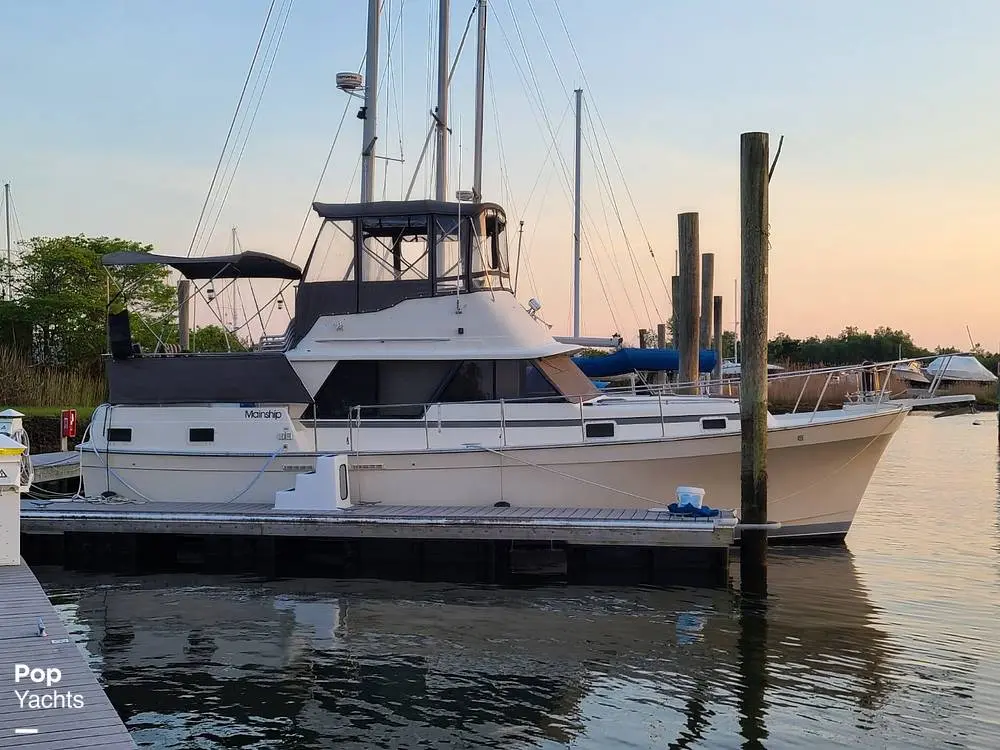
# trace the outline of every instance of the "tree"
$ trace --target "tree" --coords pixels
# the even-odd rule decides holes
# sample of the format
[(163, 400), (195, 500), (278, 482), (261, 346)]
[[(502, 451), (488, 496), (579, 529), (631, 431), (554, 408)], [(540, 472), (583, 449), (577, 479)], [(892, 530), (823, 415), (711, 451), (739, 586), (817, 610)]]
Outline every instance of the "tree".
[[(101, 256), (114, 252), (151, 252), (152, 246), (122, 239), (103, 237), (91, 238), (81, 235), (54, 238), (36, 237), (22, 243), (22, 251), (11, 266), (17, 294), (15, 301), (7, 301), (0, 305), (0, 325), (10, 327), (14, 321), (31, 324), (36, 359), (46, 363), (97, 368), (106, 346), (106, 320), (109, 288), (113, 300), (109, 311), (116, 312), (126, 307), (141, 320), (156, 320), (169, 313), (174, 303), (174, 288), (166, 282), (170, 270), (160, 265), (105, 267), (101, 265)], [(133, 322), (134, 333), (138, 326)]]

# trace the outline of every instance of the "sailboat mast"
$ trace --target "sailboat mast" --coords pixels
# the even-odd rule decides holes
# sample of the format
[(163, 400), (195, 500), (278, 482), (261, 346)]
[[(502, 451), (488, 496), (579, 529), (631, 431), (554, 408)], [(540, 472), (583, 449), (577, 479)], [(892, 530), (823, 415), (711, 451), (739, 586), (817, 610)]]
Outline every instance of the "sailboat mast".
[(580, 298), (581, 274), (581, 254), (580, 250), (581, 234), (581, 147), (582, 125), (582, 89), (575, 90), (576, 104), (575, 172), (574, 219), (574, 240), (573, 244), (574, 280), (573, 337), (580, 337), (580, 318), (581, 302)]
[(446, 200), (447, 186), (448, 111), (449, 31), (450, 0), (439, 0), (438, 90), (438, 98), (436, 118), (437, 133), (436, 148), (436, 183), (435, 198), (440, 201)]
[(361, 173), (361, 202), (370, 202), (374, 200), (375, 172), (375, 144), (377, 136), (377, 116), (379, 45), (379, 21), (381, 0), (369, 0), (368, 15), (368, 33), (366, 53), (363, 139)]
[(484, 116), (484, 100), (486, 51), (487, 0), (478, 0), (477, 6), (478, 22), (477, 56), (475, 110), (475, 128), (473, 192), (475, 201), (482, 201), (483, 142)]
[(11, 244), (10, 200), (10, 184), (5, 182), (4, 187), (5, 221), (6, 227), (6, 246), (7, 268), (7, 300), (12, 299), (13, 295), (12, 290), (12, 267)]

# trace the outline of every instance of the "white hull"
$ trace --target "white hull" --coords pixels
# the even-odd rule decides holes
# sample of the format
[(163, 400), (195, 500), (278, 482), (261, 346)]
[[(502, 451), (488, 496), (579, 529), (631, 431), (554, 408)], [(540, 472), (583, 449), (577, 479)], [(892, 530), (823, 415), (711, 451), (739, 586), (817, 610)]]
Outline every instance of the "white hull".
[[(501, 452), (479, 448), (381, 452), (367, 451), (351, 456), (351, 491), (354, 502), (421, 505), (482, 506), (502, 501), (521, 506), (584, 508), (661, 508), (671, 502), (676, 485), (703, 486), (708, 506), (731, 508), (740, 506), (740, 438), (738, 433), (586, 444), (508, 448)], [(769, 520), (782, 523), (773, 537), (842, 537), (848, 530), (879, 459), (907, 412), (903, 410), (882, 410), (834, 420), (781, 419), (782, 426), (768, 431)], [(160, 501), (238, 502), (273, 505), (276, 492), (294, 487), (296, 474), (314, 467), (316, 452), (271, 454), (92, 451), (82, 452), (83, 481), (89, 496), (109, 490), (127, 497)]]

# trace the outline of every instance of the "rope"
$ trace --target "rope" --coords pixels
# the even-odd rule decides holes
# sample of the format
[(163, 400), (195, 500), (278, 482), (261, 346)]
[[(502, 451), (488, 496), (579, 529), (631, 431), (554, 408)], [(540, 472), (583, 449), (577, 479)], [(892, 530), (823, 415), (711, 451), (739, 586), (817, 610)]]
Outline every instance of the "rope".
[(773, 500), (769, 499), (769, 504), (781, 502), (792, 498), (814, 487), (818, 484), (827, 480), (842, 471), (873, 445), (875, 441), (887, 434), (887, 427), (874, 436), (868, 443), (845, 462), (830, 472), (822, 476), (793, 492)]
[(564, 478), (570, 479), (610, 492), (633, 498), (654, 505), (662, 505), (663, 501), (640, 495), (569, 474), (511, 455), (507, 454), (500, 450), (494, 449), (478, 444), (469, 444), (465, 447), (475, 448), (504, 457), (510, 458), (519, 463), (551, 473)]

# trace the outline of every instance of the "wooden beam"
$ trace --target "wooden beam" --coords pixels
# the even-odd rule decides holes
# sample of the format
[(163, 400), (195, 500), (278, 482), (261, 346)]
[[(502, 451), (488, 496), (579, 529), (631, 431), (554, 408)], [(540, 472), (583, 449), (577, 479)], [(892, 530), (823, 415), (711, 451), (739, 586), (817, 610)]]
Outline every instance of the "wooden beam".
[(750, 132), (741, 134), (740, 190), (741, 204), (742, 348), (740, 398), (741, 428), (741, 523), (755, 525), (755, 528), (741, 529), (741, 580), (743, 590), (751, 594), (767, 595), (767, 530), (759, 526), (767, 523), (767, 363), (769, 218), (768, 213), (768, 133)]
[[(679, 293), (680, 303), (677, 314), (678, 328), (678, 345), (680, 362), (678, 381), (684, 383), (694, 383), (699, 377), (699, 274), (700, 270), (699, 247), (699, 215), (695, 212), (678, 214), (679, 266)], [(696, 384), (681, 390), (696, 394), (698, 390)]]

